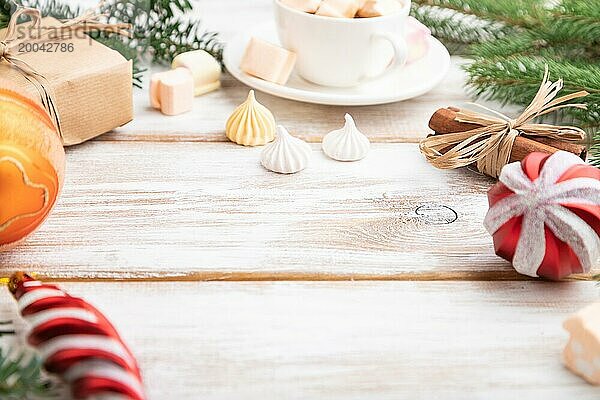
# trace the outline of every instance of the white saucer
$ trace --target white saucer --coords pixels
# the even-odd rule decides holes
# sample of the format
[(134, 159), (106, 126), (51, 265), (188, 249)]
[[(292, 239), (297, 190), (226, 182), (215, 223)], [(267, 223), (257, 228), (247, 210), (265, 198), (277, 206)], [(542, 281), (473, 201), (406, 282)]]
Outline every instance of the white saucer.
[(431, 37), (429, 51), (425, 57), (400, 69), (391, 70), (380, 77), (351, 88), (339, 88), (322, 86), (308, 82), (293, 72), (286, 85), (279, 85), (249, 75), (241, 71), (239, 67), (242, 56), (248, 42), (252, 36), (258, 37), (275, 44), (279, 44), (275, 26), (271, 24), (260, 26), (251, 31), (237, 36), (228, 43), (224, 51), (224, 62), (227, 69), (236, 79), (257, 90), (276, 96), (297, 101), (320, 104), (352, 106), (382, 104), (405, 100), (419, 96), (427, 92), (440, 83), (445, 76), (450, 65), (450, 57), (446, 48), (435, 38)]

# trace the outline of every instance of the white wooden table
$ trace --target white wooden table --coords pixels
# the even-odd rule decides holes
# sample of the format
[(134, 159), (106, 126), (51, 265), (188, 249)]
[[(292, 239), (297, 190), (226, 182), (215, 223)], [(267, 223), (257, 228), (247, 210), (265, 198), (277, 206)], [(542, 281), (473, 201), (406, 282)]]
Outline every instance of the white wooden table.
[[(140, 359), (150, 399), (508, 399), (597, 399), (600, 392), (563, 368), (560, 355), (567, 336), (560, 325), (567, 315), (598, 298), (599, 288), (585, 277), (560, 284), (526, 280), (493, 253), (492, 241), (482, 226), (490, 180), (470, 170), (443, 172), (426, 165), (415, 143), (427, 134), (427, 119), (436, 108), (467, 101), (459, 60), (453, 60), (453, 68), (442, 85), (420, 98), (390, 105), (347, 108), (301, 104), (258, 93), (258, 97), (291, 132), (313, 143), (313, 162), (306, 171), (289, 177), (265, 171), (258, 162), (260, 148), (246, 148), (227, 142), (223, 133), (226, 117), (244, 98), (249, 89), (225, 75), (222, 90), (196, 99), (194, 113), (169, 118), (148, 109), (146, 91), (136, 91), (136, 119), (132, 123), (89, 143), (69, 149), (67, 181), (60, 202), (44, 227), (16, 250), (0, 255), (2, 277), (21, 269), (35, 272), (92, 301), (112, 319)], [(206, 0), (197, 5), (208, 27), (219, 31), (225, 40), (241, 29), (270, 17), (270, 1)], [(337, 163), (323, 156), (318, 142), (325, 133), (342, 125), (344, 112), (350, 112), (374, 144), (368, 158), (358, 163)], [(15, 318), (16, 306), (6, 293), (0, 297), (0, 319)]]

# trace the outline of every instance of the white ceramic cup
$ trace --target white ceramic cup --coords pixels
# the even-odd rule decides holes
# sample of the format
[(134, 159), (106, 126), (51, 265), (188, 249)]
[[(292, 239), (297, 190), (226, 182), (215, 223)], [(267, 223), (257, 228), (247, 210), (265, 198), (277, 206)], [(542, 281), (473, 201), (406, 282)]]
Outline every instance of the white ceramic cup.
[(287, 49), (297, 54), (296, 70), (301, 77), (314, 83), (326, 86), (343, 87), (355, 86), (365, 80), (379, 76), (391, 68), (400, 68), (406, 63), (407, 48), (404, 36), (404, 28), (410, 8), (410, 0), (402, 0), (403, 7), (401, 11), (388, 15), (369, 18), (333, 18), (306, 13), (284, 5), (278, 0), (274, 0), (276, 23), (280, 42)]

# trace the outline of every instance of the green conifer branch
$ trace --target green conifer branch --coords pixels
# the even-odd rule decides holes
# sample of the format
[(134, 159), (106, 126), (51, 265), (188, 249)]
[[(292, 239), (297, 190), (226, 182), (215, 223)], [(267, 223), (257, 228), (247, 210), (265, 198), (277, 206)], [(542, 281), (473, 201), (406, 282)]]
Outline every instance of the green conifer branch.
[(543, 0), (445, 0), (413, 0), (414, 4), (420, 6), (435, 6), (440, 8), (454, 11), (466, 15), (470, 15), (485, 20), (502, 23), (509, 26), (530, 28), (539, 24), (539, 16), (543, 9), (546, 2)]
[(217, 60), (222, 61), (222, 44), (218, 41), (217, 34), (212, 32), (206, 32), (201, 29), (201, 21), (190, 19), (188, 14), (194, 8), (188, 0), (107, 0), (104, 4), (101, 11), (106, 14), (110, 22), (124, 22), (133, 24), (134, 39), (125, 41), (136, 48), (142, 56), (150, 56), (153, 63), (170, 63), (177, 54), (187, 51), (201, 49), (205, 50), (213, 55)]
[[(190, 20), (186, 14), (193, 10), (192, 4), (187, 0), (108, 0), (103, 3), (100, 12), (106, 15), (109, 22), (118, 22), (131, 23), (133, 27), (133, 39), (126, 38), (116, 35), (109, 35), (99, 32), (90, 34), (93, 38), (118, 51), (126, 58), (134, 61), (134, 85), (139, 86), (143, 70), (140, 66), (143, 62), (150, 61), (156, 63), (169, 64), (177, 54), (187, 51), (202, 49), (212, 54), (218, 61), (222, 63), (222, 44), (218, 39), (217, 33), (203, 31), (199, 20)], [(58, 0), (43, 1), (39, 0), (0, 0), (0, 28), (5, 27), (15, 4), (33, 7), (40, 9), (42, 14), (64, 19), (72, 18), (82, 13), (79, 8), (67, 5)]]
[(576, 100), (576, 102), (586, 101), (589, 110), (565, 109), (565, 113), (588, 123), (588, 127), (600, 126), (600, 66), (580, 65), (566, 61), (556, 61), (549, 58), (524, 56), (512, 56), (507, 58), (502, 57), (493, 59), (481, 58), (464, 67), (468, 74), (468, 83), (475, 96), (482, 97), (507, 103), (512, 103), (522, 105), (528, 105), (539, 88), (545, 65), (548, 65), (550, 73), (550, 80), (564, 79), (563, 95), (586, 89), (590, 94), (585, 98)]
[[(460, 24), (453, 29), (451, 20), (444, 19), (444, 14), (449, 12), (453, 19), (459, 22), (470, 16), (490, 23), (501, 23), (502, 30), (489, 33), (489, 25), (467, 27), (462, 53), (471, 56), (473, 62), (464, 66), (468, 76), (468, 89), (474, 97), (480, 97), (525, 106), (531, 101), (539, 86), (545, 65), (549, 66), (551, 80), (563, 78), (565, 85), (563, 93), (585, 90), (591, 94), (579, 101), (588, 105), (588, 110), (566, 109), (551, 117), (553, 123), (577, 124), (590, 133), (589, 142), (592, 163), (600, 165), (600, 2), (583, 0), (560, 0), (552, 7), (544, 0), (414, 0), (413, 15), (429, 26), (433, 33), (444, 41), (455, 41), (464, 29)], [(477, 30), (481, 36), (471, 32), (471, 28)]]
[(15, 357), (10, 357), (0, 346), (0, 399), (7, 400), (30, 400), (38, 398), (58, 398), (59, 394), (58, 387), (50, 380), (44, 377), (41, 360), (37, 356), (33, 356), (24, 352)]
[(453, 54), (460, 54), (464, 55), (468, 54), (469, 49), (469, 45), (488, 41), (501, 38), (514, 31), (512, 27), (506, 25), (498, 22), (486, 20), (456, 11), (433, 6), (413, 4), (411, 12), (413, 16), (431, 29), (433, 35), (440, 39)]

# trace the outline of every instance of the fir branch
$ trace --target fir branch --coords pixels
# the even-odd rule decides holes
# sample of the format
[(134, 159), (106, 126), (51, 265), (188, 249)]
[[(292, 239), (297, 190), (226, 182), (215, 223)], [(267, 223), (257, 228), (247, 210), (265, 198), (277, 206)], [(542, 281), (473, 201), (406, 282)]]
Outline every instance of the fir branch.
[[(588, 161), (590, 164), (600, 168), (600, 145), (598, 140), (596, 139), (594, 143), (589, 147), (588, 154)], [(592, 133), (589, 135), (593, 138), (600, 138), (600, 130), (599, 130), (594, 133)], [(600, 275), (596, 276), (600, 277)]]
[(555, 124), (566, 124), (579, 126), (585, 130), (587, 134), (584, 144), (589, 145), (588, 162), (593, 165), (600, 167), (600, 66), (585, 63), (571, 62), (550, 57), (537, 57), (518, 55), (514, 55), (506, 58), (481, 58), (463, 67), (467, 71), (469, 88), (473, 96), (499, 101), (504, 104), (509, 103), (527, 106), (535, 95), (539, 87), (545, 65), (549, 66), (550, 80), (564, 79), (564, 87), (562, 93), (567, 94), (582, 90), (588, 91), (590, 95), (573, 101), (587, 104), (587, 109), (567, 108), (544, 117), (541, 122), (549, 122)]
[(543, 12), (546, 2), (545, 0), (511, 0), (507, 1), (497, 0), (413, 0), (413, 3), (420, 6), (436, 6), (445, 9), (451, 10), (462, 14), (469, 15), (485, 20), (499, 22), (509, 26), (528, 28), (535, 26), (539, 24), (539, 20), (538, 16)]
[(42, 372), (42, 363), (38, 356), (30, 356), (24, 352), (13, 358), (9, 357), (0, 346), (0, 398), (8, 400), (30, 400), (36, 398), (57, 398), (59, 394), (56, 385), (51, 381), (45, 378)]
[(142, 34), (144, 35), (149, 34), (150, 39), (145, 48), (152, 50), (153, 63), (170, 63), (176, 55), (184, 52), (201, 49), (205, 50), (215, 57), (217, 60), (222, 61), (222, 47), (217, 38), (217, 34), (212, 32), (201, 32), (197, 21), (192, 23), (179, 21), (175, 21), (161, 30)]
[[(134, 61), (134, 85), (139, 86), (143, 69), (139, 67), (145, 61), (144, 57), (150, 54), (150, 62), (168, 64), (178, 54), (187, 51), (201, 49), (205, 50), (214, 56), (221, 63), (223, 47), (216, 32), (206, 32), (202, 30), (200, 21), (191, 19), (186, 15), (194, 9), (188, 0), (108, 0), (103, 3), (100, 12), (106, 15), (109, 22), (124, 22), (133, 24), (133, 39), (98, 32), (90, 34), (93, 38), (118, 51), (126, 58)], [(63, 19), (70, 19), (80, 14), (81, 10), (65, 4), (58, 0), (15, 0), (18, 4), (40, 9), (43, 15), (47, 15)], [(6, 25), (11, 11), (9, 0), (0, 0), (0, 28)]]
[(585, 51), (590, 57), (595, 58), (600, 57), (600, 17), (591, 17), (582, 15), (578, 16), (568, 15), (555, 15), (543, 26), (533, 33), (540, 37), (543, 37), (545, 41), (551, 45), (576, 47)]
[(555, 60), (568, 60), (572, 63), (586, 64), (590, 62), (593, 57), (591, 53), (583, 46), (578, 46), (567, 42), (557, 43), (551, 43), (546, 40), (543, 35), (539, 35), (531, 32), (522, 32), (510, 35), (491, 41), (474, 44), (470, 47), (470, 55), (475, 58), (484, 59), (494, 59), (503, 58), (516, 55), (528, 55), (533, 57), (554, 59)]
[(16, 5), (10, 0), (0, 0), (0, 29), (2, 29), (6, 28), (11, 15)]
[(216, 33), (202, 31), (200, 21), (189, 18), (189, 13), (194, 9), (188, 0), (109, 0), (104, 3), (101, 11), (107, 15), (110, 22), (124, 22), (133, 24), (134, 39), (127, 42), (131, 45), (136, 47), (140, 55), (150, 55), (153, 63), (170, 63), (177, 54), (187, 51), (201, 49), (205, 50), (213, 55), (217, 60), (222, 61), (222, 44), (218, 41)]
[(141, 88), (142, 76), (146, 69), (141, 67), (140, 66), (137, 49), (130, 46), (120, 38), (113, 35), (109, 35), (99, 32), (99, 33), (90, 34), (94, 39), (108, 47), (120, 53), (126, 60), (133, 60), (133, 68), (132, 77), (134, 86)]
[(43, 16), (51, 16), (58, 19), (71, 19), (79, 15), (81, 11), (79, 7), (74, 8), (57, 0), (14, 0), (14, 2), (22, 6), (39, 9)]
[(474, 97), (481, 97), (506, 103), (512, 103), (527, 106), (535, 95), (539, 87), (545, 65), (549, 66), (550, 80), (564, 79), (564, 87), (562, 93), (567, 94), (582, 90), (586, 90), (591, 94), (575, 102), (584, 102), (589, 106), (587, 110), (568, 108), (557, 114), (559, 117), (581, 122), (584, 127), (592, 130), (600, 127), (600, 66), (572, 63), (562, 60), (557, 61), (550, 58), (536, 57), (518, 55), (505, 58), (481, 58), (464, 67), (468, 74), (468, 85)]
[(454, 54), (468, 54), (469, 45), (488, 41), (501, 38), (514, 31), (513, 28), (498, 22), (485, 20), (453, 10), (445, 9), (435, 6), (421, 6), (413, 4), (411, 14), (418, 20), (431, 29), (433, 35), (442, 41), (449, 49)]
[[(460, 42), (465, 46), (458, 50), (474, 59), (473, 63), (464, 67), (468, 75), (468, 87), (473, 97), (479, 97), (526, 106), (537, 92), (545, 64), (549, 65), (551, 79), (564, 78), (564, 93), (586, 90), (591, 94), (582, 100), (588, 105), (588, 110), (566, 109), (551, 116), (553, 123), (577, 124), (589, 132), (590, 154), (592, 163), (600, 165), (600, 64), (600, 2), (583, 0), (559, 0), (551, 4), (544, 0), (413, 0), (413, 14), (424, 23), (445, 42)], [(480, 26), (461, 26), (468, 16), (489, 23)], [(504, 26), (503, 30), (490, 32), (489, 27), (495, 23)], [(458, 22), (453, 32), (453, 21)]]

